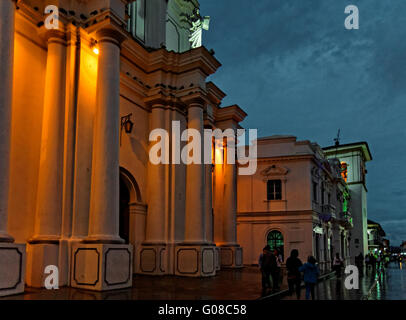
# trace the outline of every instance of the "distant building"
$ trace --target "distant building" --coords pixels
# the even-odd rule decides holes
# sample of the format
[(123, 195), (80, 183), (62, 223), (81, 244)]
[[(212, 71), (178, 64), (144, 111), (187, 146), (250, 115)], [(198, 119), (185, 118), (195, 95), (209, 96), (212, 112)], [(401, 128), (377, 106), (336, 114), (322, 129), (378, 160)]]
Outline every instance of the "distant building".
[(350, 244), (351, 256), (357, 256), (361, 252), (364, 256), (368, 251), (367, 217), (367, 195), (366, 176), (367, 172), (366, 167), (366, 163), (372, 160), (372, 156), (368, 144), (364, 142), (341, 145), (337, 144), (337, 145), (322, 149), (328, 158), (337, 158), (340, 160), (342, 168), (342, 175), (348, 186), (350, 191), (351, 201), (351, 209), (354, 227), (351, 233), (351, 239)]
[(368, 226), (367, 230), (368, 236), (368, 250), (371, 251), (385, 247), (385, 239), (382, 238), (386, 236), (385, 232), (379, 223), (376, 222), (368, 219)]
[(403, 241), (400, 247), (402, 251), (402, 252), (406, 252), (406, 241)]
[(309, 141), (299, 141), (293, 136), (274, 136), (257, 139), (258, 155), (258, 169), (256, 174), (251, 176), (238, 176), (237, 191), (238, 198), (237, 209), (237, 236), (238, 242), (243, 248), (243, 258), (244, 264), (256, 264), (259, 255), (266, 244), (270, 245), (272, 249), (278, 248), (286, 260), (292, 249), (298, 249), (303, 262), (310, 255), (316, 256), (322, 270), (330, 268), (333, 255), (338, 252), (340, 256), (348, 260), (350, 255), (349, 246), (349, 234), (352, 227), (352, 221), (349, 209), (349, 190), (344, 180), (341, 176), (340, 164), (337, 159), (326, 159), (321, 148), (316, 144)]

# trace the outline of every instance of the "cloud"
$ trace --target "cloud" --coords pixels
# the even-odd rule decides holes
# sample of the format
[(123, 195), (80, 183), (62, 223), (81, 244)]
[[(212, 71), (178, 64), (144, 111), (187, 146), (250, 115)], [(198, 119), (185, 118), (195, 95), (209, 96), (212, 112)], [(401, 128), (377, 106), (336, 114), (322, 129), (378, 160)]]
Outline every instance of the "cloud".
[(224, 104), (239, 103), (249, 114), (243, 125), (248, 128), (258, 128), (261, 136), (286, 133), (296, 135), (301, 139), (310, 139), (324, 146), (332, 144), (338, 129), (342, 131), (342, 142), (368, 141), (373, 154), (374, 160), (368, 164), (368, 216), (378, 222), (397, 218), (401, 227), (395, 224), (388, 224), (385, 230), (394, 239), (406, 239), (406, 232), (403, 208), (406, 201), (406, 169), (405, 131), (406, 79), (406, 29), (406, 1), (356, 0), (360, 15), (360, 29), (349, 31), (344, 28), (344, 11), (347, 1), (333, 0), (304, 1), (300, 0), (257, 0), (253, 2), (238, 0), (230, 1), (206, 0), (201, 2), (201, 13), (212, 17), (210, 31), (204, 33), (204, 42), (207, 47), (215, 49), (217, 57), (224, 65), (211, 79), (228, 94)]

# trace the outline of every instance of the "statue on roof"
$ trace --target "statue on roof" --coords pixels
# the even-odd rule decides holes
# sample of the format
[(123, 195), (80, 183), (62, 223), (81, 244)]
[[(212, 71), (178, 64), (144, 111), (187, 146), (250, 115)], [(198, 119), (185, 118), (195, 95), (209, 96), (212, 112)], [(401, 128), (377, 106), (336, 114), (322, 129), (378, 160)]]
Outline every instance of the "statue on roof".
[(210, 18), (210, 16), (207, 16), (201, 17), (199, 9), (196, 8), (191, 16), (188, 17), (189, 21), (192, 25), (191, 29), (190, 27), (191, 34), (189, 38), (189, 42), (191, 43), (191, 48), (197, 48), (202, 46), (202, 38), (203, 30), (209, 30)]

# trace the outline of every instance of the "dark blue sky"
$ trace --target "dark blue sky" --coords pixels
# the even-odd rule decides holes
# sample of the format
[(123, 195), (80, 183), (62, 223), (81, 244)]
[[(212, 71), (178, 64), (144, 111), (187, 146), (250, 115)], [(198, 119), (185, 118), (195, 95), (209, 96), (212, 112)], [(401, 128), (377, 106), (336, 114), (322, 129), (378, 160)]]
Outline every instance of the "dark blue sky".
[[(210, 31), (204, 33), (203, 43), (208, 49), (213, 48), (223, 67), (211, 78), (227, 95), (223, 105), (238, 103), (249, 115), (243, 124), (245, 128), (257, 128), (259, 136), (278, 134), (290, 134), (319, 143), (323, 147), (332, 144), (339, 128), (342, 134), (341, 143), (368, 141), (374, 160), (367, 164), (368, 208), (368, 217), (382, 224), (392, 245), (399, 245), (402, 240), (406, 240), (406, 216), (404, 208), (406, 201), (406, 152), (404, 147), (406, 139), (406, 0), (254, 0), (201, 0), (201, 15), (211, 15)], [(358, 5), (360, 17), (360, 30), (350, 30), (344, 29), (345, 7), (351, 4)]]

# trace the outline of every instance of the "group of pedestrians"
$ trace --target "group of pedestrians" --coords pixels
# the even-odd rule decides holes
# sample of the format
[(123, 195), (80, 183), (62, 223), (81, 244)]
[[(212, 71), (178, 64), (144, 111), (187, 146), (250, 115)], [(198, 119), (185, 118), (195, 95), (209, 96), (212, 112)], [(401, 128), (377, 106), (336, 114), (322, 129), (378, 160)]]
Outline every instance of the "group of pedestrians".
[(387, 268), (390, 261), (390, 257), (389, 254), (384, 254), (380, 252), (375, 252), (377, 253), (370, 252), (365, 256), (365, 260), (366, 270), (367, 272), (372, 269), (373, 273), (376, 270), (381, 271), (383, 268)]
[[(315, 287), (320, 273), (318, 268), (316, 259), (312, 256), (308, 257), (307, 263), (303, 264), (301, 260), (298, 258), (299, 254), (298, 250), (294, 249), (291, 253), (290, 257), (286, 260), (287, 278), (289, 290), (289, 294), (292, 295), (295, 291), (297, 299), (300, 299), (301, 295), (302, 272), (306, 290), (306, 299), (315, 299)], [(261, 269), (262, 277), (262, 285), (263, 295), (265, 295), (266, 291), (271, 288), (270, 278), (272, 277), (273, 286), (272, 287), (274, 291), (279, 289), (279, 285), (281, 280), (280, 269), (282, 261), (280, 253), (276, 250), (272, 253), (270, 247), (266, 245), (259, 259), (259, 265)]]
[[(263, 296), (269, 288), (273, 290), (273, 291), (277, 291), (280, 287), (280, 283), (282, 282), (281, 275), (281, 265), (283, 261), (282, 256), (276, 248), (272, 253), (270, 246), (268, 245), (263, 248), (263, 251), (259, 258), (259, 265), (261, 270), (262, 276), (262, 282)], [(272, 279), (272, 286), (271, 283), (271, 277)]]

